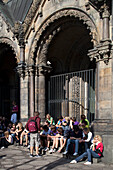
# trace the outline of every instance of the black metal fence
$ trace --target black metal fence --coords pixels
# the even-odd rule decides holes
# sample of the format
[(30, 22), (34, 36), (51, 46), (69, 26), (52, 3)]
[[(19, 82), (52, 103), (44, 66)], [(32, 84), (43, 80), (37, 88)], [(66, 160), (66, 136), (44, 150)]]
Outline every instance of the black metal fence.
[(80, 116), (81, 114), (85, 114), (89, 121), (91, 122), (94, 120), (95, 110), (95, 74), (94, 70), (84, 70), (86, 71), (82, 71), (64, 74), (52, 76), (51, 75), (50, 80), (48, 84), (48, 111), (54, 118), (56, 121), (61, 115), (63, 116), (76, 117), (77, 120), (80, 121)]

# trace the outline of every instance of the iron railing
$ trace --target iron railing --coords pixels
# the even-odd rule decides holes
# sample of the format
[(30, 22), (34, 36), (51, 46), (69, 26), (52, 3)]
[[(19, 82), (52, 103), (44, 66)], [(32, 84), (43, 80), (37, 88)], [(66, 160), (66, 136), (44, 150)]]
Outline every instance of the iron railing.
[(76, 72), (63, 74), (52, 76), (51, 75), (50, 80), (48, 84), (48, 110), (49, 112), (54, 118), (56, 121), (61, 115), (63, 116), (76, 117), (77, 120), (80, 121), (80, 118), (81, 114), (85, 114), (89, 121), (91, 122), (94, 120), (95, 110), (95, 74), (94, 70), (84, 70), (86, 71), (82, 71)]

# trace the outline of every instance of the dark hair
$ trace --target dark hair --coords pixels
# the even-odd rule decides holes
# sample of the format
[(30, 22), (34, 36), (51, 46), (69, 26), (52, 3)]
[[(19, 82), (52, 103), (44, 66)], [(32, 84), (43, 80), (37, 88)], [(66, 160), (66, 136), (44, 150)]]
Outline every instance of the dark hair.
[(47, 123), (49, 126), (50, 122), (47, 120), (44, 122)]
[(81, 119), (85, 119), (85, 115), (81, 115)]
[(79, 129), (78, 125), (73, 125), (73, 128), (76, 133), (77, 131), (78, 133)]
[(56, 129), (56, 126), (55, 125), (51, 125), (51, 130), (54, 129)]
[(63, 131), (62, 127), (59, 127), (57, 130), (58, 132), (63, 133)]
[(88, 122), (84, 120), (81, 122), (84, 123), (86, 125), (88, 125)]
[(89, 132), (89, 129), (88, 128), (84, 128), (83, 131), (88, 132)]
[(43, 128), (45, 130), (49, 130), (48, 126), (46, 125), (44, 125)]
[(40, 113), (37, 111), (35, 113), (34, 111), (34, 116), (39, 116)]
[(72, 120), (75, 121), (76, 121), (76, 117), (73, 117)]

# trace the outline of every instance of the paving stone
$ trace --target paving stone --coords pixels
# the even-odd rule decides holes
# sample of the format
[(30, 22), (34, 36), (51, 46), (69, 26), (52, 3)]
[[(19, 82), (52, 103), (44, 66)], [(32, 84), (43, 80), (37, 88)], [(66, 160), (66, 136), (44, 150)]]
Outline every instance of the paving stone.
[(30, 169), (34, 167), (30, 165), (25, 165), (27, 164), (20, 166), (15, 167), (22, 170), (26, 169)]

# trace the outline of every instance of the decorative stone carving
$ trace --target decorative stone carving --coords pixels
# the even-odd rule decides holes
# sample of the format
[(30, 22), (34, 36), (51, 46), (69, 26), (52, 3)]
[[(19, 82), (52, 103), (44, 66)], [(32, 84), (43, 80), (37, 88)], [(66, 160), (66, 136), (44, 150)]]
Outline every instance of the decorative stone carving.
[(16, 70), (19, 75), (19, 77), (23, 78), (23, 80), (28, 73), (28, 69), (25, 64), (18, 64), (18, 67), (17, 65)]
[[(95, 31), (95, 38), (97, 38), (96, 33), (97, 35), (96, 25), (95, 27), (94, 23), (90, 17), (84, 12), (78, 9), (63, 9), (62, 11), (58, 11), (45, 22), (42, 26), (43, 27), (40, 27), (35, 36), (34, 39), (38, 40), (37, 41), (33, 41), (32, 47), (30, 52), (29, 53), (29, 57), (33, 55), (35, 51), (35, 50), (37, 47), (38, 42), (40, 41), (40, 37), (50, 24), (56, 20), (58, 20), (60, 18), (66, 16), (64, 17), (70, 16), (70, 17), (72, 16), (76, 18), (76, 17), (80, 19), (81, 20), (83, 20), (83, 23), (86, 24), (88, 29), (90, 29), (90, 34), (94, 33)], [(95, 41), (96, 42), (99, 40)]]
[(112, 45), (110, 40), (108, 41), (103, 41), (105, 40), (101, 41), (99, 45), (98, 46), (91, 50), (89, 50), (89, 54), (88, 55), (92, 61), (94, 58), (95, 58), (97, 62), (101, 60), (102, 60), (106, 63), (104, 64), (108, 64), (110, 57)]
[(0, 32), (2, 30), (3, 26), (3, 22), (0, 16)]

